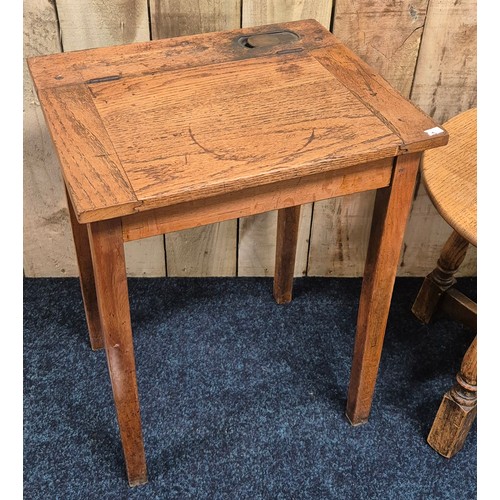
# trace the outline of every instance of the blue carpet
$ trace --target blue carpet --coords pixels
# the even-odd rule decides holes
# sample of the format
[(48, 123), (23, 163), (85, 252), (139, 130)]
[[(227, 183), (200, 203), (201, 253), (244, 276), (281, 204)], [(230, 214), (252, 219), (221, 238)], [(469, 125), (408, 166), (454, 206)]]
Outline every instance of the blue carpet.
[[(129, 287), (143, 428), (150, 483), (134, 489), (128, 488), (104, 352), (91, 352), (88, 342), (78, 279), (25, 279), (24, 293), (24, 492), (27, 499), (299, 499), (471, 499), (476, 497), (476, 427), (475, 423), (461, 452), (449, 461), (435, 453), (425, 441), (443, 393), (450, 387), (474, 333), (447, 319), (423, 327), (409, 311), (422, 279), (401, 278), (397, 279), (371, 417), (367, 425), (351, 428), (344, 415), (361, 279), (297, 278), (291, 305), (277, 306), (271, 297), (272, 280), (263, 278), (169, 279), (129, 279)], [(459, 288), (475, 300), (476, 279), (460, 279)]]

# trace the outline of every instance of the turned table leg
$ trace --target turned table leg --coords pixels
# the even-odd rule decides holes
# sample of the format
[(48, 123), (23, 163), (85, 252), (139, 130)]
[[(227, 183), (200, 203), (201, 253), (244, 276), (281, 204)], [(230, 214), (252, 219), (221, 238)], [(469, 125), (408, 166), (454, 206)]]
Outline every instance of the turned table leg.
[(104, 343), (101, 328), (97, 299), (95, 281), (88, 233), (86, 224), (80, 224), (77, 220), (71, 201), (66, 193), (74, 244), (78, 263), (81, 290), (82, 296), (88, 328), (91, 347), (94, 350), (103, 349)]
[(292, 294), (293, 280), (300, 215), (301, 205), (278, 210), (277, 237), (274, 282), (273, 292), (275, 300), (279, 304), (285, 304), (290, 302), (292, 298)]
[(141, 426), (132, 333), (130, 316), (127, 281), (121, 222), (118, 218), (89, 224), (89, 232), (96, 288), (107, 360), (124, 454), (129, 484), (133, 486), (148, 482)]
[(426, 277), (423, 283), (412, 307), (412, 311), (417, 318), (425, 323), (429, 323), (444, 292), (453, 286), (456, 282), (454, 275), (465, 258), (469, 243), (456, 232), (454, 231), (446, 242), (442, 250), (435, 269)]
[(350, 422), (354, 425), (365, 423), (369, 416), (381, 354), (392, 294), (406, 223), (410, 210), (420, 158), (420, 154), (406, 154), (396, 159), (391, 186), (377, 190), (366, 262), (359, 306), (353, 360), (350, 379), (346, 414)]
[(476, 337), (464, 356), (456, 384), (444, 395), (427, 440), (430, 446), (443, 456), (450, 458), (462, 448), (468, 433), (474, 421), (477, 411), (477, 350)]

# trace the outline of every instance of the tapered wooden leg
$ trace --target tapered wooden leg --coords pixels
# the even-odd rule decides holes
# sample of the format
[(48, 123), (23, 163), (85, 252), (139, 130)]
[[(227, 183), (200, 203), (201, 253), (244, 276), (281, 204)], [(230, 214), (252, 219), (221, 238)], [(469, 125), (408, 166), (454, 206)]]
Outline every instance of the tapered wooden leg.
[(97, 294), (106, 354), (125, 460), (129, 484), (133, 486), (148, 482), (141, 426), (132, 334), (122, 231), (120, 218), (89, 224), (89, 232)]
[(82, 296), (88, 328), (91, 347), (94, 351), (104, 348), (104, 344), (101, 327), (97, 299), (93, 267), (88, 233), (86, 224), (80, 224), (77, 220), (71, 201), (66, 192), (69, 212), (78, 265)]
[(464, 356), (460, 372), (457, 376), (457, 382), (453, 388), (445, 394), (437, 413), (432, 427), (427, 439), (430, 446), (443, 456), (450, 458), (462, 448), (468, 433), (476, 416), (477, 410), (477, 348), (476, 337)]
[(300, 217), (300, 212), (301, 206), (300, 205), (278, 210), (277, 237), (274, 282), (273, 292), (275, 300), (279, 304), (285, 304), (290, 302), (292, 298), (293, 279)]
[(420, 154), (408, 154), (397, 158), (392, 179), (391, 186), (377, 190), (359, 307), (353, 359), (348, 395), (346, 415), (353, 425), (365, 423), (368, 419), (377, 375), (392, 294), (406, 223), (410, 210), (420, 158)]
[(417, 297), (412, 307), (412, 311), (418, 319), (425, 323), (429, 323), (435, 311), (444, 292), (452, 287), (456, 282), (454, 275), (465, 258), (469, 243), (456, 232), (454, 230), (444, 246), (442, 250), (435, 269), (425, 278)]

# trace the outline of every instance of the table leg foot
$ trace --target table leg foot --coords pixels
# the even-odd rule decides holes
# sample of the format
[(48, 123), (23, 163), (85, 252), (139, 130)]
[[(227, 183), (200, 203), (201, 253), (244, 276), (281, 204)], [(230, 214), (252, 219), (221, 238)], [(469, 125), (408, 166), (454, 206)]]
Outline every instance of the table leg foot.
[(293, 280), (300, 216), (301, 205), (278, 210), (277, 235), (275, 266), (273, 293), (275, 300), (278, 304), (284, 304), (289, 303), (292, 299)]
[(377, 190), (368, 250), (359, 307), (353, 359), (349, 388), (346, 414), (352, 425), (360, 425), (368, 420), (376, 381), (392, 294), (406, 223), (410, 210), (421, 154), (408, 154), (396, 158), (391, 186)]
[(121, 221), (114, 219), (89, 224), (90, 241), (98, 301), (107, 360), (124, 454), (128, 478), (130, 485), (137, 485), (147, 482), (147, 473), (141, 425), (132, 333)]

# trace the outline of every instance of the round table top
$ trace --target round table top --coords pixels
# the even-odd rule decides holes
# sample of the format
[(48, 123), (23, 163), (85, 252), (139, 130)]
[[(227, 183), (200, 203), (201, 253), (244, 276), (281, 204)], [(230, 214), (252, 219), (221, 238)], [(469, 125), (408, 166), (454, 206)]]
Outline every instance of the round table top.
[(477, 135), (477, 109), (471, 109), (458, 115), (442, 125), (449, 132), (449, 142), (446, 146), (426, 151), (423, 156), (422, 167), (422, 176), (429, 195), (433, 203), (440, 214), (452, 227), (458, 233), (473, 245), (477, 247), (477, 147), (476, 143)]

